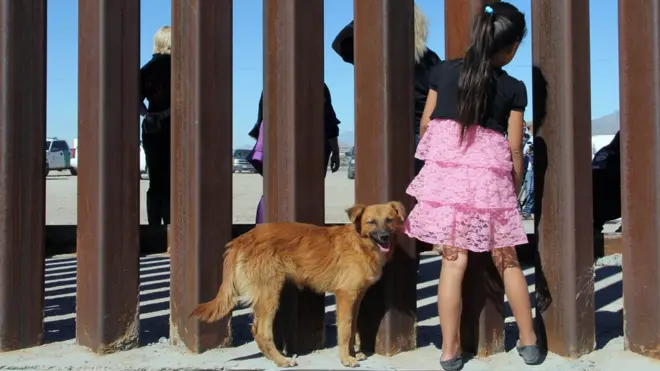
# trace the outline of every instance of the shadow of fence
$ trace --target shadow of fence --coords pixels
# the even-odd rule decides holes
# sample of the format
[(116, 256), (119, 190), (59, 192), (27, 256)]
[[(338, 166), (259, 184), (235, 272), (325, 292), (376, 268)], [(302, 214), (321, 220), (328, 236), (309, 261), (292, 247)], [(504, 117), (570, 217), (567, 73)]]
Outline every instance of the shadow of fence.
[[(76, 277), (76, 257), (57, 257), (47, 259), (45, 277), (45, 341), (49, 343), (63, 341), (75, 338)], [(153, 255), (140, 258), (140, 308), (141, 344), (146, 345), (169, 337), (169, 300), (170, 274), (169, 257), (162, 255)], [(597, 266), (595, 270), (596, 329), (597, 348), (601, 348), (611, 339), (622, 336), (623, 321), (622, 316), (622, 270), (620, 266)], [(433, 255), (424, 255), (420, 261), (417, 286), (418, 346), (434, 345), (440, 348), (441, 336), (437, 314), (437, 281), (441, 265), (441, 258)], [(232, 325), (234, 345), (241, 345), (253, 340), (250, 330), (251, 318), (249, 309), (241, 308), (234, 311)], [(328, 347), (336, 346), (335, 309), (334, 297), (328, 294), (325, 299), (326, 323), (326, 343)], [(506, 305), (505, 334), (506, 350), (514, 348), (518, 331), (507, 302)], [(525, 268), (524, 272), (526, 277), (530, 294), (534, 293), (535, 283), (534, 268)], [(534, 295), (530, 295), (533, 305)]]

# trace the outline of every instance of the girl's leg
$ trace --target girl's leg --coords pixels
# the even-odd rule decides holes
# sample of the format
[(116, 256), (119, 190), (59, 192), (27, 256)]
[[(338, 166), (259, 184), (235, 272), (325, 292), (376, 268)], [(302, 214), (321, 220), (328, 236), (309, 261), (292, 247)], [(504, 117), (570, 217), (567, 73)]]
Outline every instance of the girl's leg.
[(445, 361), (453, 359), (460, 355), (461, 351), (460, 347), (459, 334), (461, 307), (462, 283), (468, 260), (467, 257), (467, 251), (454, 247), (444, 246), (442, 266), (438, 287), (438, 309), (443, 339), (441, 360)]
[(507, 247), (494, 249), (492, 255), (495, 265), (502, 276), (507, 297), (514, 316), (519, 328), (520, 346), (524, 346), (535, 345), (537, 340), (534, 329), (527, 283), (524, 275), (521, 269), (516, 252), (514, 247)]

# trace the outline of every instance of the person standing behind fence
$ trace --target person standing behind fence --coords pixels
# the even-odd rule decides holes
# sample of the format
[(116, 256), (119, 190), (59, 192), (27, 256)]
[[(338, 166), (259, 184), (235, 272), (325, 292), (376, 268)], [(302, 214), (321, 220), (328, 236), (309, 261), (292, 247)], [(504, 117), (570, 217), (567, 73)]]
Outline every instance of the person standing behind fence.
[(523, 159), (522, 144), (524, 111), (528, 103), (525, 84), (507, 74), (502, 68), (512, 60), (526, 32), (525, 16), (514, 6), (505, 2), (496, 2), (483, 8), (482, 13), (476, 15), (472, 31), (472, 40), (464, 58), (443, 62), (434, 69), (421, 127), (422, 137), (415, 155), (426, 163), (408, 187), (407, 193), (418, 200), (405, 223), (405, 231), (410, 237), (445, 247), (438, 288), (438, 310), (443, 337), (441, 367), (447, 371), (460, 370), (464, 364), (458, 335), (461, 309), (461, 288), (468, 261), (468, 252), (483, 253), (491, 252), (495, 265), (503, 277), (506, 294), (520, 331), (517, 350), (527, 365), (540, 362), (540, 353), (533, 325), (527, 284), (516, 255), (515, 246), (528, 243), (515, 195), (520, 191)]
[[(333, 173), (339, 170), (340, 164), (339, 147), (338, 143), (339, 127), (340, 122), (333, 107), (331, 96), (328, 86), (324, 82), (324, 133), (325, 139), (323, 163), (324, 175), (327, 174), (328, 165), (330, 162), (330, 168)], [(259, 103), (257, 122), (248, 135), (257, 141), (254, 147), (246, 158), (252, 165), (259, 174), (263, 176), (263, 130), (264, 120), (263, 111), (263, 92), (262, 92)], [(263, 195), (257, 205), (256, 220), (257, 225), (264, 221), (263, 209)]]
[[(170, 222), (170, 97), (171, 61), (171, 31), (169, 26), (163, 26), (155, 33), (152, 59), (141, 68), (140, 75), (140, 89), (141, 115), (145, 117), (142, 122), (142, 141), (145, 154), (149, 177), (149, 187), (147, 193), (147, 212), (149, 225), (161, 225), (161, 221), (168, 226)], [(148, 108), (143, 104), (144, 98), (148, 101)]]
[[(437, 54), (427, 46), (428, 30), (428, 19), (421, 9), (415, 3), (414, 8), (414, 58), (415, 62), (414, 73), (415, 130), (415, 146), (419, 142), (420, 136), (420, 126), (427, 96), (429, 91), (429, 83), (431, 72), (436, 65), (441, 61)], [(354, 22), (352, 21), (339, 32), (332, 44), (332, 48), (340, 55), (344, 61), (354, 65)], [(419, 172), (423, 164), (421, 160), (415, 159), (414, 165), (415, 169), (415, 175)]]
[(534, 207), (534, 169), (533, 132), (531, 125), (526, 125), (527, 134), (525, 134), (526, 141), (523, 148), (524, 158), (524, 192), (525, 196), (522, 209), (522, 215), (523, 219), (533, 219)]
[(524, 155), (526, 159), (525, 180), (524, 179), (526, 197), (523, 205), (522, 214), (523, 219), (534, 219), (534, 161), (533, 138), (530, 134), (530, 140), (525, 144), (524, 151)]

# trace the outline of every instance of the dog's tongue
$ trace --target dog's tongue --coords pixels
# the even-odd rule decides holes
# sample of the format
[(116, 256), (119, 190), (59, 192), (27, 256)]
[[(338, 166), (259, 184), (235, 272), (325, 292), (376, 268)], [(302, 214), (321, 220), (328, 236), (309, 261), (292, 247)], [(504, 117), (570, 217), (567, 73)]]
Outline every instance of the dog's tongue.
[(390, 251), (391, 247), (391, 243), (386, 244), (388, 245), (378, 244), (377, 244), (381, 252), (386, 253)]

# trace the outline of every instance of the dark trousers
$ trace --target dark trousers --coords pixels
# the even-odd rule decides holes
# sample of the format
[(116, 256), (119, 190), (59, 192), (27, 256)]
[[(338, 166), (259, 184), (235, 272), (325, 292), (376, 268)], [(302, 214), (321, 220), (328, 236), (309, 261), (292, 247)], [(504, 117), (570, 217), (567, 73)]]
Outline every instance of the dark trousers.
[(604, 225), (607, 222), (621, 217), (621, 174), (619, 169), (614, 166), (609, 168), (592, 170), (593, 188), (593, 207), (594, 229), (595, 233), (602, 233)]
[(149, 225), (161, 225), (161, 222), (167, 225), (170, 225), (170, 124), (163, 126), (161, 131), (153, 133), (143, 133), (143, 146), (145, 154), (149, 177), (149, 185), (146, 202), (148, 219)]

